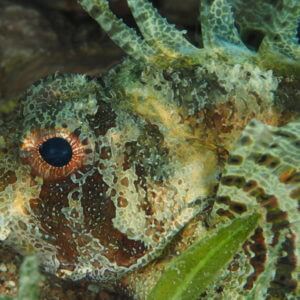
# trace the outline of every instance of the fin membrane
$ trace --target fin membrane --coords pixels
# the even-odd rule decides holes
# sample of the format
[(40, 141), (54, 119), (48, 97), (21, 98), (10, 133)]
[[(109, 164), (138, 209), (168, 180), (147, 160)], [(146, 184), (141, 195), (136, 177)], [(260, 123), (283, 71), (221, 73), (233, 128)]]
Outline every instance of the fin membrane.
[(252, 295), (266, 295), (283, 299), (286, 294), (295, 293), (297, 283), (296, 274), (299, 267), (300, 244), (299, 243), (300, 221), (300, 120), (288, 124), (282, 127), (274, 127), (265, 125), (253, 119), (245, 129), (235, 148), (231, 153), (222, 176), (212, 214), (212, 220), (218, 222), (225, 219), (232, 219), (245, 213), (260, 211), (263, 217), (260, 227), (260, 235), (251, 242), (252, 255), (250, 261), (254, 271), (249, 277), (244, 288), (252, 289)]

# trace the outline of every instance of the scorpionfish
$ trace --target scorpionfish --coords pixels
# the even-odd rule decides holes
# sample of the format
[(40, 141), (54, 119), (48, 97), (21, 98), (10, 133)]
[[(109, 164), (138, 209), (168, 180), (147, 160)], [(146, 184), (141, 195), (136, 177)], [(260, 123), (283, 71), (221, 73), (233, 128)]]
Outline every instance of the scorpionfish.
[[(223, 0), (202, 0), (200, 12), (202, 48), (198, 48), (185, 38), (185, 33), (167, 22), (147, 0), (126, 0), (141, 33), (130, 28), (113, 14), (107, 0), (78, 0), (82, 6), (110, 37), (128, 56), (97, 79), (79, 74), (55, 74), (36, 82), (22, 96), (18, 105), (11, 114), (1, 116), (0, 143), (0, 240), (25, 255), (33, 253), (37, 255), (44, 270), (61, 278), (75, 280), (88, 279), (108, 288), (120, 283), (138, 299), (145, 299), (165, 262), (164, 255), (177, 255), (200, 237), (204, 238), (212, 226), (217, 227), (238, 217), (258, 210), (262, 215), (262, 220), (227, 268), (222, 271), (214, 285), (207, 288), (206, 299), (247, 299), (297, 299), (299, 292), (300, 113), (300, 50), (297, 32), (300, 16), (300, 2), (296, 0), (258, 1)], [(244, 42), (253, 32), (261, 38), (256, 47)]]

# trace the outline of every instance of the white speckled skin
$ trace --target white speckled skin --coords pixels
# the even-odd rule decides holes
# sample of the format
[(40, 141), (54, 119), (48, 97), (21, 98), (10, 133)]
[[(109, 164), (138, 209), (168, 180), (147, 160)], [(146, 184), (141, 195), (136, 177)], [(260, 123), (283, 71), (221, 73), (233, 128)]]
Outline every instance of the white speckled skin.
[[(160, 256), (163, 251), (173, 255), (182, 251), (197, 238), (204, 237), (207, 231), (241, 214), (258, 209), (265, 217), (265, 221), (254, 233), (207, 294), (212, 299), (223, 293), (227, 297), (238, 297), (237, 294), (256, 297), (296, 297), (297, 289), (298, 224), (299, 172), (299, 110), (287, 108), (282, 95), (289, 95), (288, 100), (296, 103), (297, 93), (290, 92), (296, 85), (299, 96), (300, 52), (287, 38), (271, 47), (271, 37), (266, 38), (262, 53), (249, 50), (241, 40), (235, 26), (229, 2), (224, 0), (203, 1), (202, 13), (203, 49), (198, 49), (187, 41), (182, 33), (162, 19), (149, 3), (143, 0), (127, 1), (145, 39), (140, 37), (114, 16), (104, 0), (81, 0), (81, 4), (108, 33), (114, 41), (128, 53), (129, 57), (98, 79), (92, 79), (82, 75), (53, 75), (34, 84), (24, 95), (18, 108), (13, 111), (0, 131), (0, 239), (24, 254), (36, 253), (46, 271), (73, 280), (87, 278), (109, 286), (120, 280), (139, 298), (144, 299), (169, 258)], [(62, 137), (72, 146), (73, 158), (66, 166), (59, 168), (48, 165), (38, 151), (40, 145), (51, 137)], [(277, 134), (276, 142), (280, 147), (269, 149), (263, 137), (275, 138), (278, 125), (285, 134)], [(282, 198), (274, 204), (261, 204), (262, 198), (273, 195)], [(290, 1), (298, 12), (300, 7), (296, 2)], [(150, 263), (159, 256), (160, 263)], [(243, 136), (250, 137), (250, 142), (244, 141)], [(241, 143), (235, 144), (242, 133)], [(275, 166), (266, 166), (266, 161)]]

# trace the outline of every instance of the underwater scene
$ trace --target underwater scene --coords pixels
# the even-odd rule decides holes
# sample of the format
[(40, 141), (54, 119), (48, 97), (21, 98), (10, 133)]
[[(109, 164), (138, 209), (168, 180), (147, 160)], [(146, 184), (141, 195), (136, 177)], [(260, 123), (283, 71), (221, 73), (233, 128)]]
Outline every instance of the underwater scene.
[(42, 0), (0, 0), (0, 300), (198, 300), (202, 299), (261, 300), (300, 299), (300, 53), (300, 0)]

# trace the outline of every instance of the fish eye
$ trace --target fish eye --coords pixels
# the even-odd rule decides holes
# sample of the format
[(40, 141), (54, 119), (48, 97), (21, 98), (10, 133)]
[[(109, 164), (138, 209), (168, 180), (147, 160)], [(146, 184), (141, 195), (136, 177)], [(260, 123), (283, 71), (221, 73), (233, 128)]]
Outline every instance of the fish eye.
[(41, 144), (39, 148), (39, 152), (43, 160), (53, 167), (63, 167), (65, 166), (71, 161), (73, 152), (71, 146), (69, 142), (63, 138), (59, 137), (52, 137), (54, 138), (50, 138)]
[(21, 146), (21, 151), (20, 155), (22, 162), (30, 166), (34, 176), (40, 176), (47, 180), (56, 180), (67, 176), (79, 169), (90, 159), (89, 157), (93, 151), (92, 151), (88, 142), (82, 142), (77, 135), (64, 129), (55, 129), (51, 130), (36, 130), (26, 135)]

